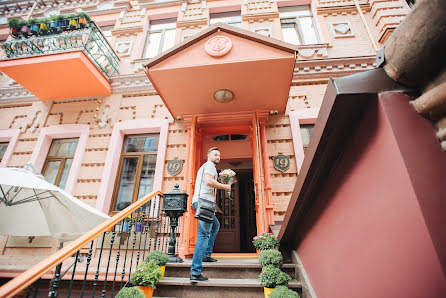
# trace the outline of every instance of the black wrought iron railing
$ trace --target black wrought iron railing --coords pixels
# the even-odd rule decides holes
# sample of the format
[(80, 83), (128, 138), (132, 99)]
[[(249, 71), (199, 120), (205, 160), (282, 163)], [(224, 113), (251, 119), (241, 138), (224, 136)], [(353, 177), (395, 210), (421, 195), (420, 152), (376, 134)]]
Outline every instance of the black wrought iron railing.
[(19, 39), (15, 39), (8, 41), (3, 44), (6, 58), (14, 58), (35, 57), (35, 56), (61, 53), (74, 50), (83, 50), (86, 54), (107, 77), (119, 74), (119, 59), (118, 57), (106, 39), (93, 21), (90, 21), (86, 27), (72, 31), (65, 31), (60, 33)]
[[(170, 238), (169, 231), (170, 219), (162, 212), (163, 195), (159, 192), (154, 192), (120, 212), (107, 221), (34, 266), (0, 288), (0, 297), (49, 297), (114, 297), (121, 288), (127, 285), (130, 279), (130, 275), (145, 258), (150, 251), (161, 250), (167, 253)], [(180, 234), (175, 233), (177, 241)]]

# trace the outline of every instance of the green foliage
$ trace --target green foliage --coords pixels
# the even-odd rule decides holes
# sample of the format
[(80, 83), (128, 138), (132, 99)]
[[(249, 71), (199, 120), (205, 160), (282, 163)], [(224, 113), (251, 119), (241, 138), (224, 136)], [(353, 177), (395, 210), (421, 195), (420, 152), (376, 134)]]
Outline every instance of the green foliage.
[(282, 254), (278, 251), (273, 249), (268, 249), (270, 250), (265, 250), (261, 251), (259, 258), (259, 261), (262, 266), (262, 267), (271, 266), (269, 265), (279, 268), (283, 263), (283, 258)]
[(164, 266), (168, 261), (168, 255), (163, 252), (159, 250), (154, 250), (148, 254), (145, 260), (146, 262), (153, 261), (159, 266)]
[(279, 246), (279, 242), (277, 238), (271, 233), (262, 233), (262, 234), (253, 238), (253, 243), (254, 247), (258, 250), (263, 250), (274, 249), (274, 248)]
[(273, 266), (268, 266), (263, 268), (262, 272), (259, 276), (259, 280), (260, 282), (264, 287), (273, 288), (277, 286), (282, 285), (287, 286), (289, 281), (291, 280), (291, 277), (287, 274), (279, 269)]
[(135, 286), (136, 287), (131, 287), (127, 288), (125, 287), (121, 289), (115, 297), (116, 298), (145, 298), (145, 296), (144, 292), (139, 289), (139, 288)]
[(271, 293), (269, 296), (269, 298), (299, 298), (301, 297), (297, 293), (292, 290), (289, 289), (285, 286), (277, 286)]
[(50, 22), (53, 21), (57, 22), (59, 18), (59, 16), (54, 14), (52, 16), (51, 14), (49, 18)]
[(66, 18), (67, 20), (76, 18), (78, 17), (74, 14), (69, 14), (65, 16), (67, 17)]
[(58, 21), (60, 22), (66, 20), (66, 16), (61, 14), (59, 14), (57, 20)]
[(76, 15), (76, 16), (80, 18), (84, 18), (88, 21), (92, 21), (91, 20), (90, 16), (86, 13), (85, 12), (81, 12)]
[(35, 18), (30, 19), (28, 22), (30, 25), (38, 24), (39, 20)]
[(156, 284), (162, 277), (162, 273), (160, 268), (153, 260), (148, 262), (144, 262), (139, 265), (136, 270), (131, 276), (131, 281), (133, 285), (138, 286), (149, 286), (156, 289)]
[(16, 18), (12, 18), (8, 19), (8, 24), (10, 28), (18, 28), (20, 23), (20, 20)]

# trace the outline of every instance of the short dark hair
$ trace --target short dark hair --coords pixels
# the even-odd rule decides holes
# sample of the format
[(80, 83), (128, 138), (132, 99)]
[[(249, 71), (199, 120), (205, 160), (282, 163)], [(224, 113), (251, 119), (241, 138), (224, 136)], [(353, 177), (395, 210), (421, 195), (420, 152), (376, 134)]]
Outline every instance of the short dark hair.
[(208, 154), (207, 152), (208, 156), (211, 152), (212, 151), (217, 150), (215, 151), (219, 151), (218, 147), (212, 147), (208, 150)]

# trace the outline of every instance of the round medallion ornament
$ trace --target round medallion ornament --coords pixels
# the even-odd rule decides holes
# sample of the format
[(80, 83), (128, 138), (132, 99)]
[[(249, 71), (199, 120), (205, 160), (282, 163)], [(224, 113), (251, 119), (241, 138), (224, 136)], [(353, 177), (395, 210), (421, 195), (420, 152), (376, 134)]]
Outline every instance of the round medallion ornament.
[(217, 36), (208, 40), (205, 45), (205, 50), (208, 55), (215, 57), (220, 57), (225, 55), (230, 51), (232, 47), (232, 40), (224, 36)]

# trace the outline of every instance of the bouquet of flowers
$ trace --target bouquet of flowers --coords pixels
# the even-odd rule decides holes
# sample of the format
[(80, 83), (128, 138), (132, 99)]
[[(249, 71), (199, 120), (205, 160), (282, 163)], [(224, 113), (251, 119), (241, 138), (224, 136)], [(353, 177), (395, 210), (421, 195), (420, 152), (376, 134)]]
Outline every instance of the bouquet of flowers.
[(226, 184), (232, 179), (234, 178), (236, 174), (233, 170), (229, 169), (224, 169), (226, 170), (222, 170), (219, 174), (219, 176), (222, 182)]
[[(222, 182), (226, 184), (228, 184), (230, 180), (234, 178), (236, 174), (233, 170), (229, 169), (224, 169), (219, 173), (219, 177)], [(230, 192), (226, 191), (225, 193), (226, 197), (230, 197)]]

